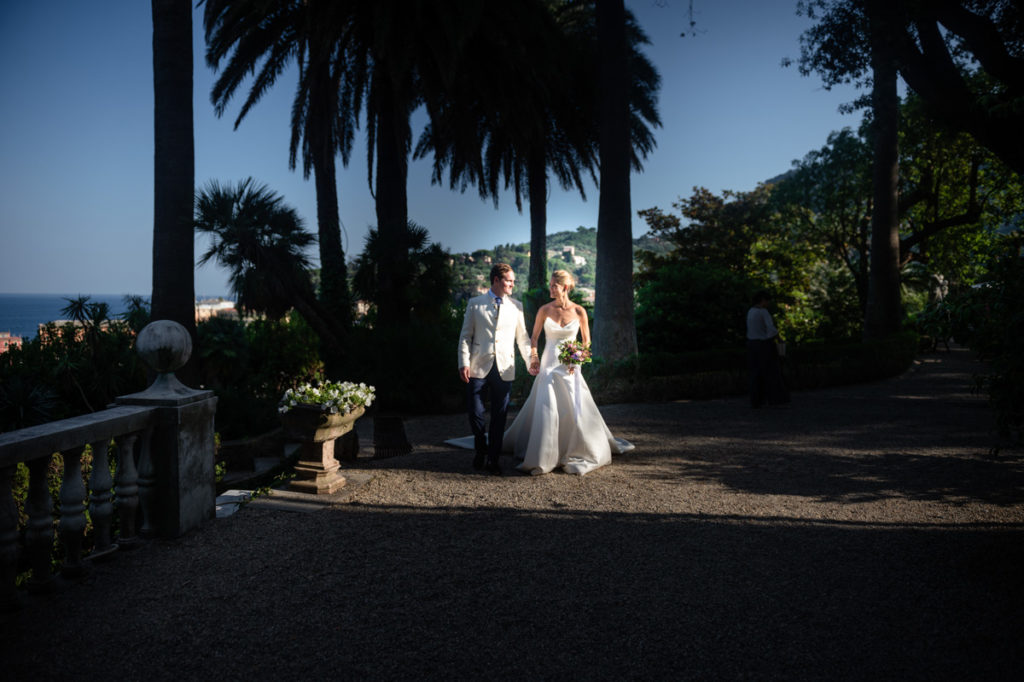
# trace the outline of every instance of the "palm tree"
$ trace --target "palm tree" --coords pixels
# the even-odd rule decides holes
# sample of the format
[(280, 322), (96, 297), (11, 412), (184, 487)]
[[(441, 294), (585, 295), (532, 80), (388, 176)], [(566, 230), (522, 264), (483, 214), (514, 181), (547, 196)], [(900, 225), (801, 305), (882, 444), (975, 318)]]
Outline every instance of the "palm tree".
[(348, 162), (356, 120), (354, 112), (340, 107), (339, 91), (346, 71), (344, 43), (335, 29), (344, 26), (344, 3), (310, 0), (268, 3), (257, 0), (207, 0), (204, 18), (208, 64), (216, 69), (225, 58), (227, 63), (212, 89), (211, 98), (218, 116), (226, 111), (230, 99), (251, 74), (256, 74), (246, 99), (235, 121), (235, 128), (293, 60), (298, 65), (299, 81), (293, 101), (289, 165), (294, 170), (301, 149), (304, 177), (314, 174), (316, 188), (322, 301), (333, 316), (345, 327), (350, 321), (351, 310), (346, 268), (341, 241), (335, 162), (335, 157), (340, 151), (344, 163)]
[(91, 309), (94, 304), (90, 303), (90, 296), (86, 295), (81, 295), (76, 298), (64, 298), (68, 305), (59, 310), (61, 314), (71, 321), (79, 323), (84, 327), (92, 317)]
[(133, 332), (137, 333), (143, 329), (152, 319), (150, 309), (150, 305), (144, 297), (136, 295), (127, 295), (122, 299), (126, 309), (120, 316), (121, 318)]
[[(355, 0), (332, 2), (325, 0), (297, 0), (276, 4), (250, 0), (209, 0), (205, 18), (209, 63), (214, 66), (233, 49), (234, 53), (211, 95), (220, 113), (239, 84), (263, 62), (239, 116), (239, 121), (294, 58), (299, 65), (300, 77), (293, 108), (292, 133), (292, 164), (300, 139), (307, 172), (311, 166), (316, 175), (321, 256), (325, 292), (333, 288), (326, 282), (331, 273), (344, 273), (337, 219), (333, 158), (339, 151), (346, 164), (359, 114), (366, 108), (370, 186), (376, 197), (378, 230), (392, 247), (381, 264), (379, 284), (380, 318), (385, 324), (401, 323), (409, 308), (401, 295), (407, 288), (400, 279), (409, 245), (405, 232), (408, 219), (406, 192), (407, 167), (412, 135), (409, 118), (421, 101), (421, 87), (434, 88), (452, 72), (460, 41), (479, 14), (479, 3), (468, 0), (457, 2)], [(328, 266), (334, 256), (339, 260), (336, 269)], [(332, 290), (341, 291), (340, 281)]]
[(594, 353), (607, 360), (620, 360), (636, 354), (637, 348), (632, 290), (632, 246), (630, 192), (630, 166), (629, 55), (627, 47), (626, 13), (623, 0), (599, 0), (596, 11), (599, 54), (599, 76), (602, 83), (598, 104), (600, 132), (600, 171), (601, 185), (598, 222), (595, 308)]
[(367, 114), (367, 134), (368, 180), (376, 202), (377, 223), (380, 239), (391, 247), (381, 254), (378, 271), (377, 294), (379, 324), (401, 326), (408, 320), (410, 304), (409, 298), (408, 261), (413, 242), (407, 228), (409, 223), (407, 193), (408, 161), (412, 142), (411, 115), (425, 101), (434, 101), (448, 90), (450, 81), (461, 69), (464, 42), (478, 27), (484, 5), (470, 0), (440, 3), (429, 0), (401, 1), (358, 0), (353, 2), (349, 22), (351, 29), (346, 45), (349, 66), (343, 99), (350, 111), (360, 111), (364, 104)]
[(420, 3), (411, 3), (408, 15), (400, 12), (392, 19), (383, 11), (371, 13), (373, 19), (363, 27), (373, 33), (365, 38), (370, 60), (369, 79), (366, 83), (368, 164), (371, 174), (376, 160), (375, 202), (378, 228), (382, 241), (391, 246), (380, 253), (378, 276), (378, 321), (381, 325), (399, 327), (408, 321), (409, 305), (407, 298), (409, 249), (407, 185), (408, 165), (412, 134), (410, 119), (420, 100), (413, 56), (419, 37), (415, 24), (410, 20)]
[[(409, 248), (407, 262), (408, 271), (402, 274), (402, 279), (411, 284), (404, 297), (410, 302), (412, 314), (420, 321), (438, 324), (449, 305), (452, 277), (451, 268), (449, 264), (450, 254), (437, 244), (429, 242), (429, 233), (425, 228), (410, 220), (406, 231)], [(387, 251), (391, 250), (391, 245), (384, 241), (377, 230), (371, 229), (366, 237), (364, 251), (356, 258), (353, 279), (353, 291), (362, 300), (376, 302), (379, 291), (378, 287), (380, 263)]]
[(305, 250), (315, 242), (315, 236), (303, 230), (303, 222), (294, 209), (284, 204), (283, 199), (264, 185), (256, 185), (251, 177), (231, 188), (212, 181), (196, 197), (195, 228), (211, 237), (211, 245), (198, 261), (201, 265), (213, 260), (230, 271), (230, 285), (242, 310), (265, 314), (277, 320), (294, 307), (327, 345), (338, 345), (345, 336), (345, 328), (316, 298), (311, 282)]
[[(194, 238), (192, 222), (194, 183), (194, 150), (192, 96), (192, 36), (191, 3), (187, 0), (152, 0), (154, 99), (154, 202), (152, 304), (153, 318), (173, 320), (183, 325), (195, 341)], [(197, 378), (196, 361), (192, 358), (177, 374), (188, 385)]]
[(486, 20), (466, 49), (469, 58), (450, 89), (440, 100), (427, 102), (432, 120), (417, 144), (416, 157), (434, 156), (434, 182), (441, 182), (445, 167), (449, 170), (451, 189), (475, 184), (482, 198), (491, 198), (496, 205), (502, 188), (511, 190), (519, 212), (525, 195), (530, 204), (531, 238), (529, 288), (542, 287), (546, 282), (546, 208), (549, 169), (565, 189), (575, 186), (585, 199), (582, 173), (589, 170), (595, 179), (596, 149), (585, 115), (585, 63), (590, 57), (589, 45), (580, 46), (588, 29), (585, 4), (543, 1), (512, 5), (491, 4)]
[[(234, 48), (234, 54), (214, 89), (212, 97), (221, 112), (235, 89), (264, 60), (238, 119), (259, 99), (293, 57), (300, 63), (300, 84), (293, 109), (293, 151), (296, 139), (303, 139), (303, 151), (319, 177), (333, 172), (333, 155), (338, 150), (347, 162), (353, 129), (364, 106), (367, 113), (368, 179), (376, 199), (378, 229), (382, 240), (393, 247), (383, 256), (378, 273), (379, 323), (400, 325), (408, 316), (407, 282), (403, 280), (410, 243), (408, 234), (407, 173), (412, 136), (410, 116), (425, 101), (431, 116), (452, 91), (455, 77), (480, 55), (467, 52), (466, 46), (482, 27), (511, 32), (512, 28), (496, 18), (503, 3), (409, 1), (351, 0), (344, 2), (291, 2), (272, 6), (252, 0), (210, 0), (206, 15), (208, 61), (214, 66)], [(321, 220), (321, 251), (325, 248), (324, 224)], [(308, 123), (302, 135), (298, 134), (300, 120)], [(318, 206), (322, 203), (318, 179)]]
[[(495, 16), (490, 25), (498, 30), (480, 34), (477, 44), (466, 51), (474, 56), (459, 85), (463, 88), (432, 116), (432, 122), (417, 145), (417, 157), (434, 152), (434, 181), (440, 182), (445, 166), (449, 167), (451, 188), (476, 184), (482, 197), (498, 200), (501, 182), (512, 192), (520, 212), (525, 194), (530, 204), (531, 238), (529, 288), (543, 287), (546, 283), (546, 207), (550, 172), (564, 189), (575, 187), (585, 201), (586, 197), (582, 176), (587, 171), (596, 182), (598, 132), (595, 111), (599, 83), (597, 77), (594, 3), (590, 0), (545, 0), (535, 3), (519, 3), (509, 16)], [(631, 87), (629, 101), (633, 168), (640, 170), (642, 160), (655, 145), (650, 127), (661, 125), (655, 106), (660, 77), (638, 47), (649, 42), (631, 14), (627, 13)]]

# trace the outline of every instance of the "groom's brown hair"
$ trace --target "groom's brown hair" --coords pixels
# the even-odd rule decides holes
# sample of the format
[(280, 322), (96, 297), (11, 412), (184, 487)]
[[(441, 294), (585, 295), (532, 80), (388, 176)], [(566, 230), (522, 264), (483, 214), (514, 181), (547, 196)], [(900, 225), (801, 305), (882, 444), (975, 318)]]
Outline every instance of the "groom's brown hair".
[(505, 263), (495, 263), (490, 272), (490, 284), (493, 286), (495, 280), (502, 277), (505, 273), (513, 271), (513, 268), (509, 265)]

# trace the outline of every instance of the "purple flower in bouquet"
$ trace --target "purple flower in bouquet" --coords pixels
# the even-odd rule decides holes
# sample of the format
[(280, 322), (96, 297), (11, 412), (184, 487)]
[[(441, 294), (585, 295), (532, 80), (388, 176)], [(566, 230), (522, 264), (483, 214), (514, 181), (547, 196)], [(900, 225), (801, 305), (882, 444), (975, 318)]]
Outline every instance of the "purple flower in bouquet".
[(558, 346), (558, 357), (559, 361), (567, 366), (570, 374), (575, 371), (575, 367), (592, 362), (592, 356), (590, 345), (577, 340), (567, 340), (562, 342)]

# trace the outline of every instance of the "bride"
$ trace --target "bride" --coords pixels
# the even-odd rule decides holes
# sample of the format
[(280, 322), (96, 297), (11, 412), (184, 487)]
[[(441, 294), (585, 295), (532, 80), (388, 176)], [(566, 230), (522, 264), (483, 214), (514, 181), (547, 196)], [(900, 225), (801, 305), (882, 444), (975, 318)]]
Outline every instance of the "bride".
[[(549, 291), (552, 300), (538, 310), (531, 338), (531, 365), (539, 364), (539, 370), (528, 397), (503, 439), (503, 448), (512, 451), (519, 461), (517, 469), (534, 475), (547, 473), (560, 466), (567, 473), (582, 475), (610, 462), (612, 453), (619, 454), (633, 449), (633, 445), (612, 435), (601, 415), (579, 368), (572, 371), (558, 360), (558, 345), (565, 340), (574, 340), (581, 334), (584, 345), (591, 342), (587, 312), (583, 307), (568, 299), (574, 283), (571, 273), (557, 269), (550, 280)], [(546, 339), (542, 357), (537, 355), (538, 342), (542, 330)]]

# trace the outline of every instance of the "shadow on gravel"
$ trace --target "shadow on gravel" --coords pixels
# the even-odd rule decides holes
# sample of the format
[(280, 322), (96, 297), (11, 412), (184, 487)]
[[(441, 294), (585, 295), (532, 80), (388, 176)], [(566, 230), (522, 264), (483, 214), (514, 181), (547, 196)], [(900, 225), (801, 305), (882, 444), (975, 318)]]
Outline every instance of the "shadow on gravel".
[(964, 457), (886, 453), (853, 457), (811, 452), (794, 453), (781, 451), (769, 452), (757, 451), (714, 455), (705, 459), (698, 451), (685, 461), (668, 463), (657, 462), (657, 473), (644, 473), (641, 467), (640, 477), (669, 482), (716, 481), (734, 490), (763, 495), (792, 495), (820, 500), (850, 503), (867, 502), (896, 498), (947, 503), (953, 506), (975, 502), (1003, 505), (1020, 504), (1024, 489), (1024, 462), (1017, 460), (996, 460)]
[(566, 509), (532, 514), (505, 509), (421, 509), (355, 506), (312, 514), (273, 514), (251, 510), (181, 541), (171, 552), (158, 543), (143, 548), (128, 561), (98, 566), (96, 579), (68, 593), (34, 602), (32, 609), (13, 615), (2, 633), (10, 679), (76, 679), (110, 668), (126, 679), (738, 679), (1013, 679), (1024, 664), (1019, 634), (1024, 628), (1024, 589), (1019, 575), (1024, 556), (1024, 527), (905, 526), (772, 518), (578, 513)]
[[(792, 495), (824, 501), (867, 502), (896, 498), (941, 502), (956, 505), (977, 502), (1005, 505), (1019, 504), (1024, 497), (1024, 450), (1004, 449), (996, 457), (991, 449), (998, 441), (991, 428), (993, 419), (984, 397), (969, 393), (969, 371), (942, 371), (938, 363), (918, 373), (881, 383), (795, 394), (790, 408), (753, 410), (741, 400), (646, 405), (643, 413), (617, 426), (637, 441), (637, 451), (626, 456), (645, 478), (666, 482), (716, 481), (734, 490), (762, 495)], [(963, 354), (942, 361), (965, 361)]]

